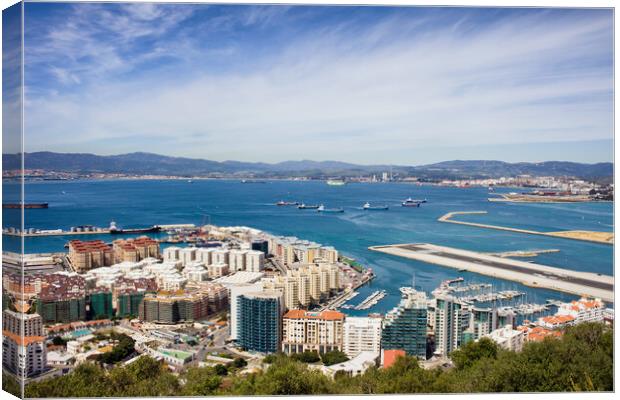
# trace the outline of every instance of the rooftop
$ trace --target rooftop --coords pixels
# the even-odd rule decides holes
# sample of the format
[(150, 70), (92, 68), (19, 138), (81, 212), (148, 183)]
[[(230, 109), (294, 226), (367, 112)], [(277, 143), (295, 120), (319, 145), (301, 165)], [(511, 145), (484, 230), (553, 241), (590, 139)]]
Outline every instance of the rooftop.
[(312, 312), (304, 310), (299, 310), (295, 309), (287, 312), (284, 316), (284, 318), (293, 319), (307, 319), (330, 320), (344, 320), (344, 314), (337, 311), (329, 310), (318, 312)]

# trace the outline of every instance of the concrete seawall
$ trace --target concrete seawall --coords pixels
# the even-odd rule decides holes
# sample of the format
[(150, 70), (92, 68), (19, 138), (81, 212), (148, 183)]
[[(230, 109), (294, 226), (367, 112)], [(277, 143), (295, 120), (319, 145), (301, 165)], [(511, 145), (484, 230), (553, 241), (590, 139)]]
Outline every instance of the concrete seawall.
[(368, 247), (371, 250), (415, 260), (471, 272), (502, 279), (518, 282), (531, 287), (549, 289), (576, 295), (600, 298), (607, 302), (613, 302), (614, 294), (614, 277), (587, 272), (576, 271), (493, 256), (476, 252), (431, 244), (418, 243), (416, 244), (400, 244)]
[(454, 220), (452, 218), (457, 215), (487, 214), (487, 211), (457, 211), (448, 213), (440, 217), (437, 221), (442, 222), (476, 227), (480, 228), (507, 231), (532, 235), (536, 235), (573, 240), (585, 241), (610, 245), (613, 245), (613, 237), (611, 241), (604, 240), (601, 236), (608, 234), (604, 232), (572, 231), (548, 232), (543, 232), (516, 228), (470, 222)]

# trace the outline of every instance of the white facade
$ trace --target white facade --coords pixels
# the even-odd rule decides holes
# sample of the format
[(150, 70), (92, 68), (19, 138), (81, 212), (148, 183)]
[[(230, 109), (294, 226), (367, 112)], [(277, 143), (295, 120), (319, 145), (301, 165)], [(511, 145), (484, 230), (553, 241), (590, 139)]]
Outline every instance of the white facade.
[(355, 357), (362, 352), (368, 352), (379, 353), (381, 344), (382, 319), (378, 317), (347, 317), (343, 325), (343, 351), (347, 356), (351, 358)]
[(189, 248), (184, 248), (179, 251), (179, 258), (183, 265), (186, 265), (196, 260), (196, 250), (195, 248), (191, 248), (187, 247)]
[(229, 267), (228, 264), (222, 263), (215, 263), (217, 264), (212, 264), (207, 267), (208, 271), (208, 274), (211, 279), (215, 279), (228, 275), (229, 271)]
[(521, 351), (523, 347), (525, 340), (525, 336), (523, 331), (519, 330), (514, 330), (511, 324), (504, 327), (493, 331), (488, 335), (486, 336), (498, 344), (498, 346), (504, 349), (517, 352)]
[(603, 322), (604, 303), (599, 299), (591, 299), (581, 298), (580, 300), (569, 303), (563, 303), (558, 309), (556, 315), (567, 315), (575, 318), (574, 323), (578, 324), (585, 322)]
[(180, 256), (179, 255), (181, 248), (175, 246), (171, 246), (166, 248), (163, 250), (163, 260), (166, 261), (174, 261), (179, 260)]
[(46, 349), (45, 342), (43, 337), (31, 337), (15, 338), (17, 341), (7, 335), (3, 335), (3, 350), (2, 354), (3, 366), (14, 372), (19, 376), (31, 376), (39, 374), (45, 371), (47, 363)]
[(246, 270), (246, 257), (247, 251), (243, 250), (231, 250), (229, 253), (229, 266), (230, 270), (235, 272), (242, 271)]
[(212, 254), (212, 260), (211, 264), (229, 264), (229, 250), (219, 248), (221, 249), (216, 249)]
[(206, 265), (210, 265), (213, 261), (213, 252), (215, 252), (215, 248), (199, 248), (196, 252), (196, 260)]
[(264, 253), (260, 251), (251, 250), (246, 253), (246, 264), (245, 270), (252, 272), (260, 272), (264, 270)]
[(263, 290), (263, 285), (260, 281), (256, 283), (247, 283), (233, 284), (229, 286), (229, 296), (230, 314), (229, 321), (230, 319), (229, 330), (230, 328), (229, 337), (230, 340), (237, 340), (237, 327), (238, 323), (237, 306), (237, 301), (238, 297), (244, 294), (258, 292)]

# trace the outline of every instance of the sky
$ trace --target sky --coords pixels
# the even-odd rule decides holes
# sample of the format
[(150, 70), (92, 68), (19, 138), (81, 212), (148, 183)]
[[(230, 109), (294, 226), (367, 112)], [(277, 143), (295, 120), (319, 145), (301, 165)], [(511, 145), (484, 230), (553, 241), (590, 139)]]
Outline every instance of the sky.
[(416, 165), (454, 159), (492, 159), (512, 162), (554, 160), (589, 162), (613, 161), (613, 15), (610, 9), (551, 9), (293, 6), (232, 6), (173, 4), (91, 4), (25, 3), (25, 119), (26, 151), (86, 152), (106, 155), (141, 151), (196, 158), (272, 162), (301, 159), (346, 161), (362, 164)]

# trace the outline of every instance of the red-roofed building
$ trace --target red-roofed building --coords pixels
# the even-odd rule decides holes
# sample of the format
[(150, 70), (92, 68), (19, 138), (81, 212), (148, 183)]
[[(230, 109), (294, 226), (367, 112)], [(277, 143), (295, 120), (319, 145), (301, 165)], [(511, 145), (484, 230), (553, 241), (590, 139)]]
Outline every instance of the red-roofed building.
[(584, 322), (602, 322), (603, 320), (604, 303), (599, 299), (595, 299), (581, 298), (580, 300), (562, 304), (558, 309), (556, 315), (571, 316), (574, 318), (576, 324)]
[(101, 240), (86, 241), (74, 240), (69, 241), (69, 259), (72, 265), (77, 272), (83, 272), (95, 268), (112, 265), (114, 262), (113, 248)]
[(160, 248), (159, 243), (155, 240), (146, 236), (145, 236), (133, 239), (119, 239), (113, 242), (114, 258), (117, 263), (126, 261), (131, 262), (137, 262), (143, 259), (151, 257), (152, 258), (159, 258), (160, 254)]
[(407, 353), (403, 350), (399, 349), (391, 349), (389, 350), (382, 350), (381, 364), (384, 368), (388, 368), (394, 364), (399, 357), (405, 357)]
[(329, 310), (318, 312), (313, 312), (295, 309), (287, 312), (283, 317), (283, 330), (282, 351), (288, 354), (293, 353), (300, 353), (306, 351), (316, 351), (320, 353), (336, 350), (342, 350), (344, 314), (337, 311)]
[(575, 325), (575, 317), (568, 315), (552, 315), (554, 316), (549, 316), (538, 318), (537, 324), (542, 327), (548, 329), (563, 329), (571, 325)]
[(532, 327), (528, 326), (518, 326), (517, 330), (523, 331), (525, 337), (525, 341), (529, 341), (538, 342), (544, 340), (546, 337), (559, 338), (562, 336), (562, 331), (556, 330), (547, 329), (543, 327), (539, 326)]

